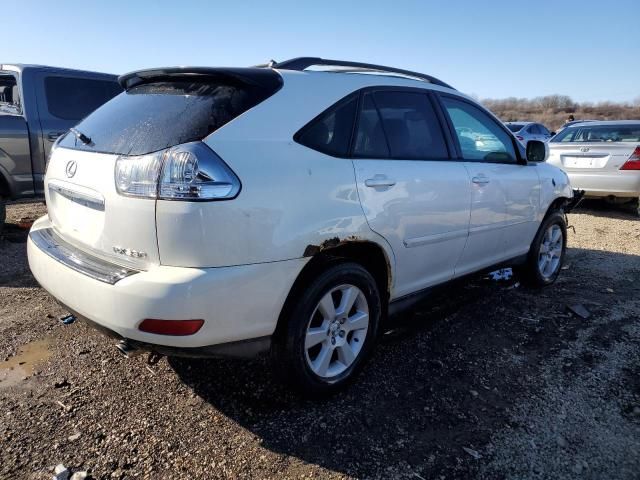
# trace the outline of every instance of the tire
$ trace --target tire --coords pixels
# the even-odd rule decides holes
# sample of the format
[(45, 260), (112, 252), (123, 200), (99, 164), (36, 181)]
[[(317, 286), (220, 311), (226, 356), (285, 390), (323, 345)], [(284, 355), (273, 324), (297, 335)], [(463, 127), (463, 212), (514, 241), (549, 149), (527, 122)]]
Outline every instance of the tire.
[[(523, 279), (530, 287), (544, 287), (555, 282), (560, 272), (565, 258), (567, 237), (567, 227), (563, 211), (556, 210), (548, 215), (543, 221), (531, 245), (525, 265), (520, 269)], [(561, 237), (555, 238), (559, 231)]]
[(635, 198), (630, 200), (625, 204), (626, 210), (630, 213), (635, 216), (640, 217), (640, 196), (639, 198)]
[(0, 234), (2, 234), (4, 227), (4, 226), (6, 219), (6, 205), (4, 199), (0, 198)]
[[(337, 391), (352, 381), (362, 368), (375, 342), (381, 315), (381, 299), (375, 280), (368, 271), (358, 264), (349, 262), (331, 265), (301, 290), (300, 299), (294, 299), (281, 321), (286, 322), (274, 342), (272, 355), (275, 371), (279, 373), (283, 380), (307, 396), (316, 397), (327, 395)], [(345, 312), (343, 301), (352, 300), (352, 308)]]

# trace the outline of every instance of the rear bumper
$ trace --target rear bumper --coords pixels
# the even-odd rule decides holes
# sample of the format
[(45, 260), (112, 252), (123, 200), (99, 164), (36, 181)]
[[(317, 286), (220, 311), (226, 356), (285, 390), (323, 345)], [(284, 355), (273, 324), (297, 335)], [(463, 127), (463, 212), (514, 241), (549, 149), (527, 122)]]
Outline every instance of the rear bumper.
[[(33, 241), (39, 230), (52, 228), (48, 218), (43, 217), (34, 223), (27, 247), (30, 267), (36, 279), (50, 294), (80, 317), (88, 320), (120, 337), (132, 340), (143, 346), (170, 347), (180, 349), (200, 349), (195, 356), (202, 356), (211, 346), (268, 337), (274, 332), (280, 312), (291, 287), (307, 260), (300, 259), (262, 264), (203, 269), (160, 266), (131, 274), (111, 283), (99, 280), (73, 268)], [(166, 319), (204, 319), (204, 325), (195, 335), (171, 336), (146, 333), (138, 330), (138, 326), (145, 318)]]
[(640, 171), (619, 171), (608, 173), (571, 173), (567, 172), (571, 182), (572, 188), (585, 190), (586, 196), (599, 197), (613, 196), (620, 197), (640, 197)]

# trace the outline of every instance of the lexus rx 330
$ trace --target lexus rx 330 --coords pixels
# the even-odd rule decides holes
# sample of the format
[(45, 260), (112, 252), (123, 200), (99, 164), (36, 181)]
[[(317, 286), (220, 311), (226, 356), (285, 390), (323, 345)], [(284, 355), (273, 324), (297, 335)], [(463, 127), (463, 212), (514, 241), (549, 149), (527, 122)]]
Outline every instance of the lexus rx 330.
[(530, 141), (527, 151), (496, 117), (472, 99), (430, 75), (381, 66), (306, 57), (254, 68), (163, 68), (135, 72), (119, 77), (124, 92), (97, 110), (57, 142), (50, 157), (45, 179), (48, 214), (33, 224), (28, 243), (29, 264), (38, 282), (73, 313), (119, 338), (128, 348), (149, 349), (163, 354), (193, 356), (247, 356), (270, 350), (281, 376), (308, 393), (321, 394), (340, 388), (354, 377), (373, 348), (382, 320), (435, 286), (498, 264), (517, 264), (532, 285), (549, 285), (559, 275), (567, 241), (563, 206), (573, 197), (567, 175), (544, 161), (548, 152), (543, 142)]

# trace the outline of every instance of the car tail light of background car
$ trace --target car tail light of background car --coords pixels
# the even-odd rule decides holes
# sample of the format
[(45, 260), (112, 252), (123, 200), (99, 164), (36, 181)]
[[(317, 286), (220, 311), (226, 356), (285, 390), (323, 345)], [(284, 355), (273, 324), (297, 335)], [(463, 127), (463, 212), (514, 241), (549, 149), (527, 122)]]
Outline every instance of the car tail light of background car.
[(624, 164), (620, 168), (620, 170), (640, 170), (640, 146), (637, 146), (634, 151)]

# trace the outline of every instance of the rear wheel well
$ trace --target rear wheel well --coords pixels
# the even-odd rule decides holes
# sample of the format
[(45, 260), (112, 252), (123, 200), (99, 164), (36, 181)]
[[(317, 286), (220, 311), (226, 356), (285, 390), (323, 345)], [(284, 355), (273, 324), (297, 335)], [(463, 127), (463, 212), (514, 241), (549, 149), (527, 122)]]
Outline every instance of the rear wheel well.
[(279, 338), (285, 329), (287, 319), (295, 301), (300, 295), (305, 286), (329, 267), (340, 263), (349, 262), (357, 263), (367, 270), (375, 280), (381, 297), (383, 318), (386, 314), (391, 284), (391, 264), (384, 251), (380, 246), (372, 242), (353, 241), (342, 243), (333, 247), (327, 248), (315, 254), (300, 272), (289, 293), (282, 309), (274, 335), (275, 338)]

